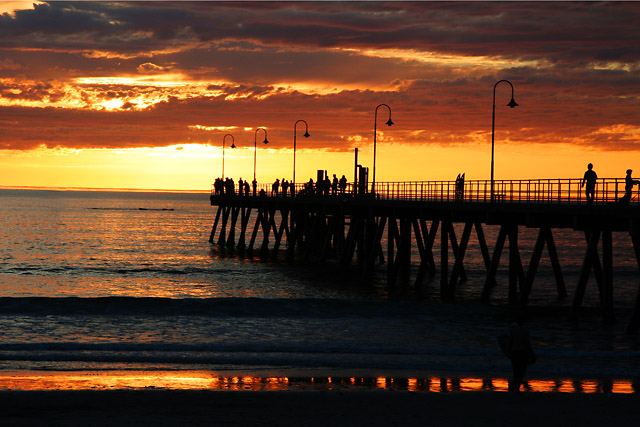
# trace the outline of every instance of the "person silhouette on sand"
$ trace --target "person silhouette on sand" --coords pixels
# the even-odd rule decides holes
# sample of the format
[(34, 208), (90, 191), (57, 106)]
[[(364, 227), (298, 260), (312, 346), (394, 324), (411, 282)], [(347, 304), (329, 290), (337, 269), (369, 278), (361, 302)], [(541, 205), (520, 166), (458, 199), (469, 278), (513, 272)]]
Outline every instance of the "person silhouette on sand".
[(509, 384), (509, 392), (518, 392), (526, 374), (527, 367), (535, 362), (536, 357), (533, 351), (530, 339), (530, 332), (524, 325), (524, 315), (518, 315), (516, 322), (512, 327), (507, 335), (499, 336), (499, 343), (505, 355), (510, 358), (512, 366), (513, 377)]
[(597, 174), (592, 170), (593, 166), (590, 162), (588, 165), (588, 170), (584, 174), (581, 184), (581, 187), (584, 187), (586, 183), (585, 193), (587, 200), (588, 205), (592, 204), (595, 196), (595, 189), (597, 178)]

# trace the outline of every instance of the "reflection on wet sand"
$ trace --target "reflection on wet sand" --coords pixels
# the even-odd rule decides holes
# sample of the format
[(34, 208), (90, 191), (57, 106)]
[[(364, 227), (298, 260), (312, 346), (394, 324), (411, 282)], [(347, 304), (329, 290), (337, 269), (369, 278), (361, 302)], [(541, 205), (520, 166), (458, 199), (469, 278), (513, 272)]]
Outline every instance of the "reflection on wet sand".
[[(466, 378), (446, 377), (410, 378), (376, 377), (298, 377), (276, 376), (226, 376), (208, 371), (98, 371), (96, 372), (7, 372), (0, 374), (0, 390), (105, 390), (150, 389), (234, 391), (283, 391), (328, 390), (351, 391), (384, 390), (445, 393), (450, 392), (489, 391), (508, 392), (508, 379), (471, 377)], [(638, 393), (640, 389), (640, 381), (627, 379), (577, 379), (531, 379), (524, 382), (520, 391), (531, 392), (590, 393), (603, 393), (626, 394)]]

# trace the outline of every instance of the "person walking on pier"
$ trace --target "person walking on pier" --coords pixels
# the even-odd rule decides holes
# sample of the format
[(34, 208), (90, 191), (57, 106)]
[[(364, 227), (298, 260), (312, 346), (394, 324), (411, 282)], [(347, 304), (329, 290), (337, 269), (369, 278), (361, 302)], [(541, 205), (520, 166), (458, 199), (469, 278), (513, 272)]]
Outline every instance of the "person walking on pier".
[(593, 170), (593, 166), (590, 162), (587, 167), (589, 169), (585, 172), (581, 183), (581, 187), (584, 187), (586, 182), (585, 194), (587, 199), (587, 205), (591, 205), (595, 197), (595, 189), (597, 178), (597, 174)]
[(240, 177), (238, 184), (238, 192), (240, 196), (242, 196), (244, 188), (244, 181)]
[(631, 193), (634, 185), (640, 184), (640, 180), (634, 180), (631, 175), (633, 170), (629, 169), (626, 171), (625, 184), (625, 195), (618, 200), (622, 204), (628, 205), (631, 199)]

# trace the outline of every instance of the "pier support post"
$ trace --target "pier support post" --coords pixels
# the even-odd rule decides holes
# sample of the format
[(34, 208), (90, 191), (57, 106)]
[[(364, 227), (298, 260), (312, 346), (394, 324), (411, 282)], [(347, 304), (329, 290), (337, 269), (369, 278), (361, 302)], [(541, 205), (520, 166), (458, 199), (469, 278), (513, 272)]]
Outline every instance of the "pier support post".
[(499, 231), (494, 251), (486, 277), (481, 298), (483, 301), (488, 302), (492, 290), (496, 283), (496, 275), (500, 259), (507, 235), (507, 225), (502, 225)]
[[(627, 333), (637, 334), (640, 327), (640, 285), (639, 285), (634, 308), (632, 315), (627, 327)], [(640, 234), (632, 233), (631, 236), (635, 255), (637, 264), (640, 270)]]
[(246, 236), (246, 232), (248, 224), (249, 219), (251, 214), (251, 208), (245, 208), (243, 207), (241, 211), (241, 229), (240, 234), (237, 245), (237, 249), (244, 250), (246, 247), (246, 242), (245, 244)]
[(601, 301), (601, 305), (603, 320), (605, 324), (610, 325), (614, 323), (613, 283), (613, 267), (612, 244), (612, 233), (610, 229), (606, 229), (602, 231), (602, 245), (603, 259), (602, 263), (603, 269), (603, 279)]
[(217, 244), (221, 246), (224, 246), (226, 241), (226, 228), (231, 208), (232, 207), (226, 206), (224, 207), (223, 208), (221, 229), (219, 237)]
[(209, 240), (210, 243), (213, 243), (215, 235), (215, 234), (223, 208), (222, 206), (218, 206), (218, 209), (217, 209), (215, 218), (210, 235)]
[(421, 286), (425, 276), (428, 272), (431, 278), (435, 276), (436, 272), (435, 262), (432, 250), (437, 233), (440, 221), (436, 219), (432, 221), (430, 230), (427, 223), (422, 217), (420, 220), (420, 227), (422, 235), (422, 239), (424, 240), (424, 249), (421, 255), (421, 259), (415, 283), (415, 287), (417, 288)]
[(591, 269), (595, 262), (594, 260), (598, 258), (597, 248), (598, 246), (600, 235), (600, 230), (594, 230), (590, 232), (585, 232), (587, 239), (587, 249), (583, 261), (572, 305), (572, 311), (574, 316), (576, 315), (581, 306), (584, 296), (589, 276)]
[(449, 236), (448, 230), (451, 225), (450, 220), (442, 220), (442, 224), (440, 233), (441, 235), (441, 244), (440, 248), (441, 254), (440, 277), (440, 295), (441, 299), (449, 299), (448, 280), (448, 234)]
[(508, 300), (510, 304), (516, 304), (518, 301), (519, 289), (520, 291), (524, 284), (524, 275), (518, 244), (518, 225), (514, 224), (509, 225), (508, 237), (509, 239), (509, 283)]

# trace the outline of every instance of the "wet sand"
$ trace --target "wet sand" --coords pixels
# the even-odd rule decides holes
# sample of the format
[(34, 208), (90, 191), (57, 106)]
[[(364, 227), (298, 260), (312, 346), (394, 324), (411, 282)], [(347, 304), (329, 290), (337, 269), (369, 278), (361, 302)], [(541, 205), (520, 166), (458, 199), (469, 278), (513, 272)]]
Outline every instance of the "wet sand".
[(213, 426), (388, 426), (392, 425), (413, 426), (508, 426), (556, 426), (627, 425), (640, 418), (640, 399), (639, 395), (556, 393), (511, 393), (484, 391), (475, 392), (423, 393), (388, 391), (198, 391), (169, 390), (117, 390), (113, 391), (0, 391), (0, 425), (7, 426)]

